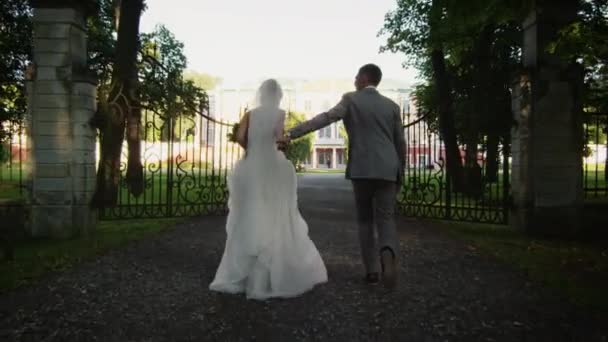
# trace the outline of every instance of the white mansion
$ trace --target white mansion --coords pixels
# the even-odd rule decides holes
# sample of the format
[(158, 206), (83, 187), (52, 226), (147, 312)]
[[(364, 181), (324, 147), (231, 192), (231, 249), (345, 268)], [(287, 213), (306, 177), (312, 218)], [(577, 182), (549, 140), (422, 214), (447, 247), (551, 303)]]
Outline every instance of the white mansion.
[[(281, 106), (287, 110), (304, 113), (307, 119), (329, 109), (339, 102), (343, 94), (354, 89), (353, 82), (346, 80), (292, 81), (279, 80), (283, 87), (284, 96)], [(341, 121), (316, 132), (313, 150), (305, 166), (310, 169), (344, 169), (346, 164), (345, 141), (341, 134)], [(239, 115), (244, 108), (251, 107), (254, 102), (257, 84), (235, 87), (224, 86), (209, 92), (210, 102), (210, 116), (229, 122), (235, 122), (239, 120)], [(390, 98), (403, 108), (407, 108), (410, 93), (410, 89), (396, 81), (386, 80), (379, 86), (379, 91), (384, 95)]]

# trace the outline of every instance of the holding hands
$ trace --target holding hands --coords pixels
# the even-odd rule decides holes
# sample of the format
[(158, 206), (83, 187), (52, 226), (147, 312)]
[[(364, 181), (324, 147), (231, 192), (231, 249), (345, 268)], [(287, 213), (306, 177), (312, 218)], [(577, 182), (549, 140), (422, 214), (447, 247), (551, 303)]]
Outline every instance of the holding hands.
[(289, 134), (287, 131), (287, 133), (283, 135), (284, 136), (276, 141), (278, 150), (285, 152), (287, 149), (291, 141), (291, 139)]

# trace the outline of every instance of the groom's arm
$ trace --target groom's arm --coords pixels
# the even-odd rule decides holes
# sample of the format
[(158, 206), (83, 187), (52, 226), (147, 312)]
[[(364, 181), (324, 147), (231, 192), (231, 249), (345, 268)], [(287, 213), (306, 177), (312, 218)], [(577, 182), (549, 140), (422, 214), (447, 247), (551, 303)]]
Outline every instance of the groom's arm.
[(296, 126), (287, 132), (290, 139), (295, 139), (329, 125), (344, 118), (348, 111), (348, 105), (350, 100), (347, 93), (345, 94), (339, 103), (328, 111), (317, 115), (311, 119)]

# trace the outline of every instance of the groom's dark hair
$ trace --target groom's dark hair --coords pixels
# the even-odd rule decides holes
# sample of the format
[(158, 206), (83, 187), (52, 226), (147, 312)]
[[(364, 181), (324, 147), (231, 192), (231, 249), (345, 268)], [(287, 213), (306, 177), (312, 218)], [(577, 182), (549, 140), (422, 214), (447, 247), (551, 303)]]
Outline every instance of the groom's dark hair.
[(365, 74), (368, 78), (369, 81), (376, 86), (379, 84), (382, 78), (382, 72), (380, 68), (376, 65), (374, 64), (366, 64), (359, 69), (359, 74)]

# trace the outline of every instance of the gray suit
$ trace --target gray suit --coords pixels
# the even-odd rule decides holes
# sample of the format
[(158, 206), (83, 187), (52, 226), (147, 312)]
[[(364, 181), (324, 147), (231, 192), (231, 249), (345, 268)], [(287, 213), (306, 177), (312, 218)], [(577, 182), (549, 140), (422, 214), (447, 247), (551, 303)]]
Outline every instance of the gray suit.
[[(355, 196), (363, 261), (368, 273), (379, 272), (379, 252), (381, 248), (390, 247), (397, 256), (398, 239), (394, 221), (396, 193), (403, 177), (405, 161), (405, 143), (399, 106), (389, 99), (383, 96), (374, 88), (369, 87), (358, 91), (345, 94), (340, 102), (327, 112), (318, 115), (310, 120), (299, 125), (289, 131), (290, 138), (294, 139), (343, 119), (349, 139), (346, 178), (352, 180)], [(374, 223), (377, 227), (378, 239), (377, 243), (374, 232)]]

